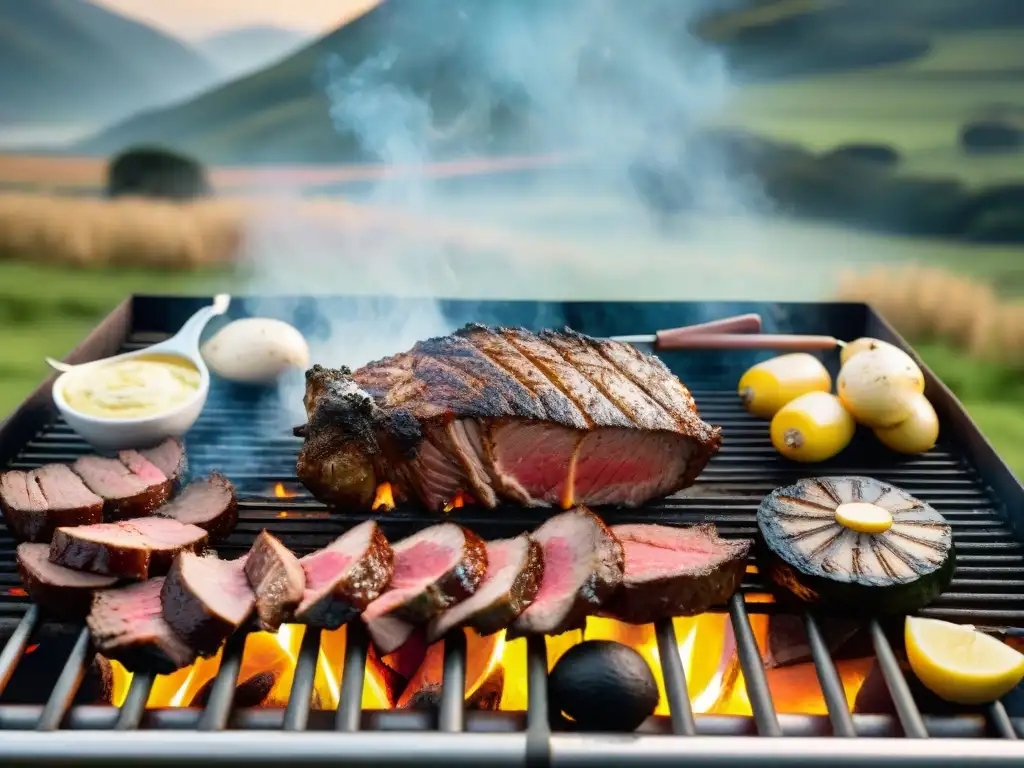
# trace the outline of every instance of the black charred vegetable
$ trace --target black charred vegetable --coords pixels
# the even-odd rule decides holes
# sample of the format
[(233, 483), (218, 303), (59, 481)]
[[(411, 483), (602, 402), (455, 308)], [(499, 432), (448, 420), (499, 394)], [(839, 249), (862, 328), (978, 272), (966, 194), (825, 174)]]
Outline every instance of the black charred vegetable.
[(758, 523), (763, 539), (759, 571), (781, 591), (781, 596), (820, 606), (821, 610), (843, 614), (886, 615), (911, 613), (933, 601), (948, 587), (956, 564), (951, 528), (935, 509), (898, 488), (868, 477), (824, 477), (807, 479), (770, 493), (758, 509)]
[(567, 715), (576, 729), (586, 731), (613, 732), (633, 731), (655, 710), (659, 697), (657, 685), (650, 668), (642, 656), (630, 647), (613, 641), (591, 640), (572, 647), (556, 663), (549, 676), (549, 698), (552, 715)]

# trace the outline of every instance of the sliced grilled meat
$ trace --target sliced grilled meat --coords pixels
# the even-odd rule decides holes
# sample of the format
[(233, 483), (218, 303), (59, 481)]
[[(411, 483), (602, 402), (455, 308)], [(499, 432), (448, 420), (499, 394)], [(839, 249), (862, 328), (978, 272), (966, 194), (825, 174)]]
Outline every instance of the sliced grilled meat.
[(202, 528), (208, 532), (211, 542), (219, 541), (230, 534), (237, 523), (237, 503), (234, 485), (224, 476), (214, 471), (208, 478), (193, 481), (186, 486), (180, 495), (158, 510), (157, 514)]
[(394, 569), (389, 590), (371, 603), (361, 615), (380, 654), (391, 653), (411, 635), (413, 625), (422, 624), (467, 598), (475, 592), (487, 569), (487, 555), (485, 543), (473, 532), (453, 523), (444, 523), (427, 528), (393, 545)]
[(200, 528), (163, 517), (147, 517), (113, 523), (103, 523), (86, 526), (57, 528), (50, 546), (50, 559), (53, 563), (78, 570), (130, 579), (145, 579), (150, 576), (165, 574), (178, 553), (203, 551), (208, 535)]
[(544, 569), (542, 547), (527, 534), (513, 538), (488, 542), (486, 546), (488, 565), (484, 579), (474, 594), (433, 619), (427, 627), (427, 641), (432, 644), (456, 627), (469, 626), (482, 635), (488, 635), (507, 627), (532, 603), (539, 589)]
[(89, 455), (79, 458), (71, 467), (92, 492), (104, 498), (104, 519), (109, 522), (142, 517), (151, 514), (170, 497), (171, 483), (156, 466), (135, 452), (125, 452), (124, 456), (143, 472), (143, 476), (138, 475), (121, 460)]
[(303, 597), (294, 614), (295, 622), (316, 628), (334, 630), (349, 622), (360, 613), (387, 588), (393, 574), (393, 553), (390, 545), (376, 522), (367, 520), (351, 529), (325, 548), (299, 559), (305, 578)]
[(535, 334), (524, 330), (470, 325), (453, 334), (417, 343), (410, 351), (369, 364), (355, 372), (314, 367), (307, 372), (305, 402), (308, 421), (297, 465), (298, 476), (316, 497), (330, 504), (369, 508), (379, 482), (390, 482), (399, 500), (415, 497), (431, 509), (443, 508), (460, 490), (489, 508), (504, 499), (531, 506), (570, 506), (574, 504), (615, 504), (633, 506), (691, 485), (720, 445), (721, 431), (701, 421), (690, 393), (656, 356), (643, 354), (631, 345), (591, 338), (568, 330)]
[(175, 488), (182, 482), (186, 475), (188, 467), (187, 456), (181, 443), (176, 438), (167, 438), (157, 446), (139, 451), (142, 455), (159, 469)]
[(535, 634), (557, 635), (568, 630), (582, 628), (588, 615), (595, 614), (622, 583), (624, 564), (623, 546), (601, 519), (586, 508), (580, 507), (549, 519), (534, 532), (533, 537), (543, 548), (544, 571), (539, 589), (532, 604), (509, 626), (508, 637)]
[(5, 522), (13, 537), (21, 541), (38, 542), (49, 542), (56, 528), (62, 526), (86, 525), (103, 521), (103, 499), (93, 493), (67, 465), (51, 464), (29, 472), (11, 471), (0, 474), (0, 507)]
[(264, 529), (256, 539), (248, 554), (244, 571), (255, 594), (256, 608), (261, 628), (267, 631), (276, 631), (282, 623), (291, 621), (295, 609), (302, 599), (305, 583), (303, 569), (295, 555), (276, 538)]
[(171, 628), (163, 618), (161, 596), (164, 578), (155, 578), (141, 583), (99, 591), (95, 594), (87, 622), (96, 650), (107, 658), (117, 660), (131, 672), (149, 671), (158, 674), (168, 674), (192, 663), (197, 655)]
[(79, 620), (85, 617), (89, 612), (95, 590), (112, 587), (117, 581), (116, 577), (99, 575), (70, 569), (49, 562), (49, 545), (38, 543), (21, 543), (16, 550), (18, 569), (24, 587), (33, 601), (55, 618), (68, 621)]
[(613, 526), (611, 531), (623, 544), (625, 555), (624, 583), (605, 604), (602, 613), (632, 624), (651, 623), (663, 618), (697, 615), (726, 602), (739, 587), (745, 572), (747, 556), (753, 544), (752, 540), (731, 541), (720, 538), (714, 525), (705, 524), (684, 528), (647, 524)]
[(161, 595), (164, 618), (177, 635), (201, 656), (208, 657), (216, 654), (225, 640), (239, 628), (253, 611), (255, 596), (244, 571), (246, 558), (230, 561), (185, 552), (177, 556), (163, 584)]

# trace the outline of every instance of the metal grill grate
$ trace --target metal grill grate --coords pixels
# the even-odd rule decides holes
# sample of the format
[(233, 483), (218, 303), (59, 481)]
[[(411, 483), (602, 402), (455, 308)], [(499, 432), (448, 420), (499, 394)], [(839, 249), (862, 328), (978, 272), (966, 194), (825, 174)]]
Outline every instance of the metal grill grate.
[[(943, 717), (921, 715), (882, 626), (872, 622), (868, 632), (897, 715), (851, 715), (836, 667), (815, 617), (803, 617), (809, 646), (829, 717), (778, 715), (747, 612), (772, 612), (775, 604), (744, 599), (765, 591), (756, 574), (748, 574), (740, 592), (727, 605), (752, 712), (750, 718), (693, 715), (672, 621), (660, 622), (655, 629), (671, 717), (650, 719), (639, 736), (624, 739), (550, 732), (547, 704), (547, 659), (544, 638), (530, 638), (527, 644), (528, 708), (526, 713), (466, 711), (463, 700), (467, 656), (462, 636), (446, 637), (440, 703), (436, 711), (363, 711), (360, 706), (369, 641), (358, 622), (349, 627), (337, 712), (309, 708), (320, 645), (319, 632), (307, 632), (302, 641), (287, 709), (233, 709), (232, 704), (246, 638), (242, 632), (229, 639), (205, 709), (145, 709), (154, 677), (136, 674), (122, 707), (71, 706), (92, 655), (87, 631), (78, 629), (71, 651), (44, 706), (0, 705), (0, 759), (6, 764), (100, 764), (194, 760), (236, 764), (263, 762), (416, 764), (424, 753), (461, 765), (608, 765), (624, 762), (714, 764), (753, 758), (780, 765), (802, 760), (856, 762), (872, 756), (944, 762), (951, 754), (924, 737), (971, 738), (971, 756), (1010, 761), (1024, 753), (1009, 743), (1024, 732), (1024, 721), (1011, 719), (1000, 702), (977, 712)], [(867, 440), (853, 445), (838, 459), (814, 469), (816, 474), (868, 474), (902, 487), (941, 510), (953, 527), (959, 562), (950, 590), (920, 614), (986, 626), (1024, 626), (1024, 549), (996, 496), (967, 459), (964, 449), (946, 438), (932, 453), (896, 463)], [(267, 405), (216, 393), (185, 443), (194, 473), (220, 470), (237, 482), (241, 517), (234, 534), (217, 549), (230, 558), (244, 553), (260, 529), (267, 527), (299, 554), (316, 549), (363, 517), (330, 515), (294, 481), (294, 458), (300, 443)], [(703, 376), (686, 376), (705, 420), (724, 426), (725, 445), (694, 487), (642, 510), (608, 512), (615, 521), (714, 522), (725, 537), (753, 537), (757, 503), (772, 489), (808, 473), (780, 459), (771, 448), (765, 423), (745, 415), (727, 381), (705, 369)], [(19, 595), (12, 539), (0, 535), (0, 620), (17, 624), (0, 656), (0, 693), (5, 688), (41, 622), (37, 609)], [(33, 434), (8, 464), (13, 468), (33, 468), (48, 462), (72, 460), (90, 450), (64, 424), (54, 420)], [(544, 513), (514, 508), (491, 512), (465, 507), (451, 516), (489, 539), (537, 527)], [(381, 521), (390, 539), (399, 538), (437, 519), (414, 510), (397, 509)], [(151, 333), (119, 338), (123, 348), (138, 348), (159, 338)], [(805, 738), (680, 740), (668, 736), (748, 736)], [(838, 751), (824, 736), (856, 738)], [(272, 493), (277, 482), (296, 496), (282, 499)], [(941, 413), (958, 407), (951, 401), (936, 403)], [(182, 728), (200, 733), (170, 734)]]

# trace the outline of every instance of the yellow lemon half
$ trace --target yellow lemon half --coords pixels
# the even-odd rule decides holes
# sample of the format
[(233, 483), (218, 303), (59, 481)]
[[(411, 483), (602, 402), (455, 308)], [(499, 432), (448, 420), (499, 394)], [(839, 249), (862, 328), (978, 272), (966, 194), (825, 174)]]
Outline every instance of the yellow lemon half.
[(993, 702), (1012, 690), (1024, 677), (1024, 656), (995, 638), (979, 632), (969, 627), (931, 619), (908, 617), (905, 624), (905, 641), (908, 660), (914, 673), (929, 690), (947, 701), (964, 704), (980, 704)]

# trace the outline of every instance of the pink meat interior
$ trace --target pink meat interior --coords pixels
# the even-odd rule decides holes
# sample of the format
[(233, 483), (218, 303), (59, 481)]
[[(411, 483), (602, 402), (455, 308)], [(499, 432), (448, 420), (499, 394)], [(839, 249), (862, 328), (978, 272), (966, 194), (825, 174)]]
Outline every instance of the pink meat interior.
[(563, 598), (568, 594), (574, 593), (578, 586), (575, 577), (575, 565), (572, 544), (566, 539), (562, 537), (552, 537), (543, 543), (544, 572), (540, 587), (534, 601), (529, 610), (542, 605), (548, 601), (558, 600)]
[(577, 431), (554, 426), (513, 422), (494, 429), (493, 438), (496, 462), (501, 473), (512, 476), (532, 498), (540, 500), (559, 501), (566, 483), (572, 457), (579, 439)]
[(349, 553), (336, 550), (325, 549), (314, 553), (300, 560), (305, 576), (305, 582), (306, 590), (315, 592), (336, 582), (352, 564), (355, 558)]
[(364, 619), (368, 621), (385, 614), (405, 602), (444, 575), (455, 563), (459, 555), (459, 551), (449, 545), (440, 544), (435, 541), (426, 540), (417, 542), (406, 548), (395, 550), (394, 570), (390, 589), (371, 604), (364, 613)]
[(123, 451), (120, 455), (121, 460), (131, 471), (135, 475), (148, 486), (153, 485), (158, 485), (164, 483), (167, 479), (163, 472), (154, 464), (141, 454), (135, 451)]
[(612, 529), (622, 542), (625, 556), (625, 579), (644, 580), (690, 572), (701, 572), (716, 564), (721, 559), (727, 545), (721, 542), (717, 547), (710, 537), (683, 529), (672, 530), (653, 525), (649, 526), (623, 526)]

